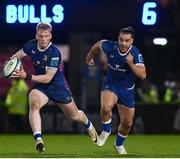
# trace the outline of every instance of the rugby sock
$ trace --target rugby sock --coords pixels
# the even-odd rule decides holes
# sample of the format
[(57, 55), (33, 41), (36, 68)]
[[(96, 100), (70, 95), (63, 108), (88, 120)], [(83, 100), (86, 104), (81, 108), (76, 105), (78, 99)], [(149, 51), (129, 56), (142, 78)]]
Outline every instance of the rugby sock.
[(42, 136), (41, 132), (34, 132), (34, 139), (37, 140), (42, 140)]
[(84, 125), (84, 127), (88, 129), (91, 125), (91, 123), (87, 117), (85, 115), (86, 121)]
[(118, 133), (116, 140), (116, 145), (119, 146), (123, 145), (123, 143), (125, 139), (127, 136), (123, 136), (122, 134)]
[(107, 121), (106, 122), (102, 121), (103, 129), (103, 131), (105, 131), (109, 133), (111, 132), (111, 119)]

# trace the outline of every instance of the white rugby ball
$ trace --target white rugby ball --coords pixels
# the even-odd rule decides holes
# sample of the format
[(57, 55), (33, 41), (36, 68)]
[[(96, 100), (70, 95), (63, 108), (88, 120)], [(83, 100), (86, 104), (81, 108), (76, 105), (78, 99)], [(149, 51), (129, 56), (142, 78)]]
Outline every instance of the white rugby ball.
[(21, 61), (17, 58), (14, 58), (10, 60), (5, 64), (3, 71), (5, 79), (6, 78), (12, 77), (11, 76), (14, 71), (20, 70), (21, 65), (22, 65)]

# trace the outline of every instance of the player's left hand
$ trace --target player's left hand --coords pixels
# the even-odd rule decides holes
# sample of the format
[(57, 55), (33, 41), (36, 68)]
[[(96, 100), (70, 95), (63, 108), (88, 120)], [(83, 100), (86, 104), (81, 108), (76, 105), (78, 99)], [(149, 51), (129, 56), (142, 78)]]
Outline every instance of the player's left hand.
[(129, 65), (135, 64), (133, 62), (134, 58), (130, 52), (126, 57), (126, 63)]
[(20, 70), (13, 72), (11, 78), (13, 78), (18, 79), (16, 78), (25, 79), (26, 77), (26, 73), (22, 65), (21, 66)]

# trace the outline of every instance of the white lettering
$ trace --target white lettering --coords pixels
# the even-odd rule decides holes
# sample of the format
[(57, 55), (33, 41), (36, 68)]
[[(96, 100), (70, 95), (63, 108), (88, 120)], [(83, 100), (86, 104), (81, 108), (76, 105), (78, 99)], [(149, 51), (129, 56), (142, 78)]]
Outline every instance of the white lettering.
[(61, 23), (63, 21), (64, 17), (64, 12), (63, 14), (64, 8), (61, 6), (63, 5), (55, 5), (52, 10), (52, 11), (54, 14), (53, 18), (52, 18), (55, 23)]
[(17, 20), (17, 9), (15, 5), (7, 5), (6, 10), (6, 22), (9, 23), (15, 23)]
[(117, 71), (126, 72), (128, 70), (119, 68), (119, 64), (117, 69), (117, 65), (116, 64), (116, 68), (115, 68), (109, 64), (108, 63), (108, 67), (112, 69), (113, 70)]
[(52, 19), (49, 17), (47, 17), (46, 12), (47, 12), (46, 5), (42, 5), (41, 8), (41, 21), (44, 22), (51, 23)]
[(40, 22), (40, 18), (36, 17), (35, 16), (35, 9), (34, 5), (30, 5), (29, 13), (30, 15), (29, 14), (30, 18), (29, 16), (29, 22), (32, 23), (36, 23)]
[[(7, 5), (6, 10), (6, 22), (9, 23), (17, 23), (15, 22), (24, 23), (39, 23), (40, 21), (45, 22), (51, 23), (52, 22), (57, 23), (61, 23), (64, 19), (64, 12), (63, 14), (64, 9), (62, 5), (58, 4), (55, 5), (51, 8), (52, 14), (46, 11), (49, 10), (50, 10), (47, 5), (44, 4), (40, 6), (39, 10), (37, 12), (37, 7), (36, 7), (33, 5), (18, 5), (18, 6), (11, 4), (13, 5)], [(48, 13), (51, 15), (50, 17), (48, 14)], [(40, 16), (37, 16), (38, 15)]]
[(19, 5), (18, 8), (18, 19), (20, 23), (27, 23), (28, 19), (28, 14), (29, 10), (28, 5), (22, 6), (23, 5)]

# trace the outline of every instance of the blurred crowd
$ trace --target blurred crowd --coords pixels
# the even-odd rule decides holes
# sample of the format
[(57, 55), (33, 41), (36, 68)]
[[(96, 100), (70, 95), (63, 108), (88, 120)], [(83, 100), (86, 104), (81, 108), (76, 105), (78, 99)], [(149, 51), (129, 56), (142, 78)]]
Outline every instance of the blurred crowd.
[(136, 91), (137, 91), (136, 95), (137, 99), (137, 102), (146, 103), (152, 103), (157, 104), (160, 102), (167, 103), (174, 102), (172, 103), (179, 102), (180, 102), (180, 81), (176, 80), (173, 74), (172, 73), (168, 73), (166, 78), (163, 83), (157, 84), (155, 83), (149, 79), (144, 80), (141, 85), (137, 87)]
[[(29, 131), (29, 127), (27, 127), (28, 123), (28, 103), (27, 96), (28, 98), (28, 93), (31, 88), (24, 80), (12, 80), (9, 88), (6, 94), (1, 98), (0, 103), (1, 101), (0, 108), (0, 133), (3, 132), (5, 133), (14, 132), (14, 133), (19, 132), (24, 133)], [(180, 103), (180, 81), (171, 73), (167, 73), (166, 77), (163, 82), (157, 83), (152, 80), (148, 78), (142, 82), (137, 81), (136, 92), (136, 105), (142, 104), (143, 105), (156, 105), (160, 104), (161, 105), (175, 103)], [(102, 80), (106, 71), (106, 65), (102, 65), (102, 72), (94, 67), (90, 67), (90, 68), (89, 72), (85, 66), (85, 71), (84, 71), (82, 83), (83, 87), (81, 87), (81, 97), (83, 102), (79, 105), (88, 105), (95, 106), (99, 105), (99, 96), (100, 92), (99, 92), (101, 85)], [(90, 109), (84, 108), (82, 108), (88, 110)]]

